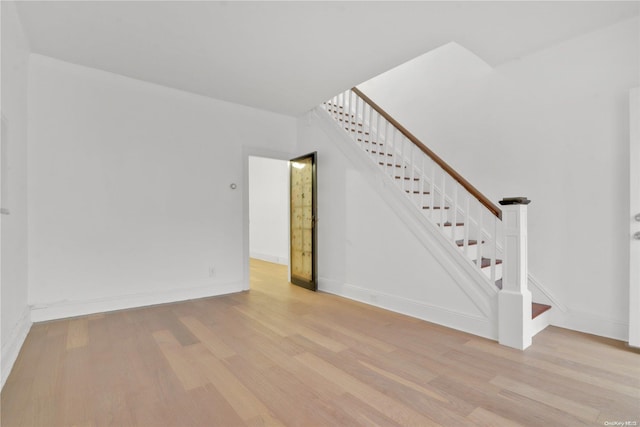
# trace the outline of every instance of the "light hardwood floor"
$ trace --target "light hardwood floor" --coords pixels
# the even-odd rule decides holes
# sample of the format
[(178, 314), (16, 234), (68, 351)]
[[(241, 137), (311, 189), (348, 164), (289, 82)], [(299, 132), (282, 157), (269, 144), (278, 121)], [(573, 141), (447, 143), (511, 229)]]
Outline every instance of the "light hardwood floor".
[(640, 423), (640, 355), (616, 341), (550, 327), (535, 338), (532, 347), (521, 353), (484, 339), (327, 294), (310, 292), (286, 283), (286, 267), (251, 260), (251, 292), (44, 323), (34, 324), (1, 395), (1, 427), (26, 426), (294, 426), (466, 426), (560, 426), (603, 425), (612, 421)]

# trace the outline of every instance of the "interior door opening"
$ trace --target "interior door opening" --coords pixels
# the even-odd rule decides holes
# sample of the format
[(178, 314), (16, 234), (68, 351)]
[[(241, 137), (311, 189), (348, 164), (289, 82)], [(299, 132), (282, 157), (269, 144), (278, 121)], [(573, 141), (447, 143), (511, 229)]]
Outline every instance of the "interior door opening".
[[(288, 270), (289, 262), (289, 180), (288, 161), (284, 160), (265, 157), (249, 156), (248, 161), (249, 221), (249, 250), (250, 266), (249, 270), (250, 282), (255, 279), (253, 275), (256, 263), (263, 267), (273, 265), (272, 271), (280, 271), (284, 265)], [(258, 263), (252, 261), (258, 259)]]

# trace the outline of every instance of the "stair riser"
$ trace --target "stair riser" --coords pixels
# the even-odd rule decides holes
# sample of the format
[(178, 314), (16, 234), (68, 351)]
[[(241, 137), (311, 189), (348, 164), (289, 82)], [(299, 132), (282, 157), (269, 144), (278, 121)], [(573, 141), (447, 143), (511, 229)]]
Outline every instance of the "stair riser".
[[(495, 279), (497, 280), (501, 278), (502, 278), (502, 264), (497, 264), (496, 267), (496, 275)], [(491, 270), (490, 266), (488, 267), (482, 269), (482, 270), (486, 277), (490, 279), (491, 279)]]
[(443, 233), (448, 239), (453, 240), (460, 240), (464, 239), (464, 226), (457, 226), (455, 230), (455, 235), (453, 235), (453, 227), (443, 227)]
[[(409, 191), (408, 196), (417, 204), (421, 203), (428, 206), (431, 202), (431, 198), (432, 198), (431, 194), (422, 194), (426, 192), (428, 193), (430, 189), (427, 187), (419, 183), (413, 186), (416, 188), (410, 190), (408, 187), (405, 191)], [(440, 203), (435, 203), (438, 204)]]
[[(478, 252), (478, 245), (469, 245), (467, 249), (467, 257), (472, 260), (474, 260), (478, 258), (477, 256)], [(462, 253), (466, 252), (464, 246), (460, 246), (459, 248)]]
[(435, 223), (445, 223), (450, 222), (453, 215), (450, 209), (422, 209), (423, 215)]
[(410, 174), (405, 177), (410, 179), (404, 179), (403, 174), (402, 176), (402, 171), (392, 170), (389, 167), (386, 171), (388, 175), (392, 175), (397, 185), (404, 191), (423, 191), (423, 185), (420, 181), (416, 181), (411, 179)]
[(546, 311), (534, 319), (533, 318), (531, 326), (532, 332), (532, 336), (534, 336), (543, 330), (550, 325), (550, 311)]

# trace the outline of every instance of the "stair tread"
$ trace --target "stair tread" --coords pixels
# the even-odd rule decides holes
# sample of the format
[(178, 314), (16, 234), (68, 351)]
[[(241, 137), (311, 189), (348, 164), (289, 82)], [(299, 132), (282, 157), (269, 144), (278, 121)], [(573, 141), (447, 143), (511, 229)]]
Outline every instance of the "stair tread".
[[(357, 141), (360, 142), (369, 143), (375, 145), (379, 145), (381, 148), (384, 144), (376, 142), (377, 141), (370, 141), (365, 139), (357, 138)], [(391, 155), (393, 154), (388, 154)]]
[[(477, 245), (479, 241), (475, 240), (468, 240), (468, 246)], [(458, 240), (456, 240), (456, 242), (457, 246), (462, 247), (464, 246), (464, 240), (462, 239)], [(485, 243), (484, 241), (481, 243)]]
[[(485, 268), (490, 266), (491, 264), (491, 259), (483, 257), (482, 256), (481, 267), (481, 268)], [(496, 259), (496, 265), (502, 264), (502, 260), (500, 259)], [(477, 263), (477, 260), (474, 260), (474, 263)]]
[(430, 192), (428, 191), (422, 191), (422, 192), (418, 190), (410, 191), (412, 190), (405, 190), (406, 193), (421, 194), (430, 194)]
[[(434, 207), (428, 206), (423, 206), (423, 209), (442, 209), (442, 207), (438, 206), (432, 206)], [(450, 207), (449, 206), (445, 206), (444, 209), (447, 210), (445, 209), (450, 209)]]
[[(403, 177), (401, 176), (395, 176), (395, 179), (402, 179)], [(404, 179), (407, 180), (411, 180), (411, 177), (404, 177)], [(414, 181), (418, 181), (421, 179), (419, 178), (413, 178)]]
[(356, 118), (352, 115), (354, 114), (348, 114), (344, 113), (341, 111), (331, 110), (327, 110), (328, 113), (332, 115), (334, 119), (339, 120), (339, 117), (348, 117), (354, 119)]
[(532, 319), (534, 319), (545, 312), (552, 308), (550, 305), (543, 304), (537, 303), (532, 303)]
[[(399, 164), (386, 163), (386, 166), (394, 166), (398, 168), (400, 168), (405, 167), (406, 169), (406, 166), (398, 165)], [(385, 164), (384, 162), (380, 162), (377, 164), (384, 166), (385, 166)]]
[[(364, 126), (363, 125), (362, 123), (357, 123), (353, 121), (349, 120), (347, 122), (349, 124), (360, 126)], [(338, 119), (340, 118), (336, 119), (337, 120), (343, 122), (345, 122), (345, 120), (343, 119)]]
[[(391, 157), (394, 155), (390, 153), (387, 153), (380, 152), (373, 150), (365, 149), (365, 151), (370, 153), (373, 154), (377, 154), (381, 156), (386, 156), (384, 155)], [(369, 141), (364, 141), (367, 142)]]

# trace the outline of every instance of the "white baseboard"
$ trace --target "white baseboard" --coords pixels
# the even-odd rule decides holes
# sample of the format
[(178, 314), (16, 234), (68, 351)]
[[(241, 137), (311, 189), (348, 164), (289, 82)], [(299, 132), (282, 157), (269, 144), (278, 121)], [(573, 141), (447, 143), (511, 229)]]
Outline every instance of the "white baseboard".
[(459, 330), (497, 341), (497, 322), (479, 315), (472, 315), (437, 306), (422, 302), (380, 292), (350, 284), (345, 284), (326, 278), (319, 278), (319, 290), (381, 308), (420, 319), (454, 329)]
[(289, 261), (288, 257), (281, 257), (274, 255), (260, 253), (254, 252), (250, 252), (250, 257), (268, 262), (284, 265), (288, 265)]
[(0, 389), (3, 387), (11, 371), (31, 327), (32, 323), (30, 319), (30, 310), (26, 306), (18, 321), (13, 328), (9, 337), (2, 337), (2, 343), (0, 356), (1, 358), (1, 375), (0, 373), (1, 381)]
[(565, 313), (559, 314), (556, 312), (551, 314), (550, 321), (551, 325), (586, 333), (627, 342), (628, 338), (628, 323), (619, 320), (607, 318), (592, 314), (571, 309)]
[(543, 314), (543, 316), (548, 314), (548, 320), (549, 324), (555, 326), (586, 333), (624, 341), (628, 341), (628, 323), (595, 314), (572, 309), (571, 307), (561, 303), (558, 297), (550, 290), (543, 285), (540, 281), (529, 275), (528, 280), (529, 287), (534, 297), (535, 302), (547, 304), (553, 306), (551, 310)]
[(218, 283), (205, 286), (147, 293), (143, 294), (126, 295), (88, 300), (59, 302), (48, 304), (38, 304), (31, 306), (31, 322), (38, 322), (79, 316), (111, 311), (175, 302), (239, 292), (243, 290), (243, 282)]

